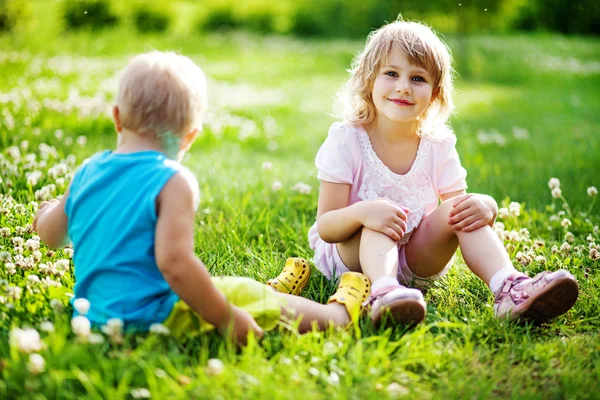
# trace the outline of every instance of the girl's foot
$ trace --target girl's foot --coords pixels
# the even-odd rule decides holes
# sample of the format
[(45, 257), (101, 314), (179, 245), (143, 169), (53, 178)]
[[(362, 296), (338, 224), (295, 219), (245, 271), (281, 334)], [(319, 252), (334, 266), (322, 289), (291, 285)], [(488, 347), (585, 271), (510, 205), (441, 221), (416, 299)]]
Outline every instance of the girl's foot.
[(345, 306), (351, 321), (356, 322), (361, 312), (363, 303), (367, 300), (370, 292), (370, 281), (364, 274), (355, 272), (347, 272), (341, 275), (339, 286), (335, 294), (330, 297), (328, 301), (328, 304), (335, 302), (342, 304)]
[(539, 322), (544, 322), (567, 312), (576, 302), (579, 290), (577, 281), (567, 270), (559, 270), (555, 272), (545, 271), (531, 278), (521, 273), (514, 273), (506, 278), (496, 296), (494, 307), (496, 317), (503, 318), (525, 320), (533, 320)]
[(311, 270), (308, 261), (302, 258), (287, 258), (284, 268), (278, 277), (269, 280), (266, 284), (279, 292), (295, 295), (300, 295), (303, 290), (309, 282), (310, 274)]
[[(386, 287), (371, 294), (368, 302), (371, 306), (371, 318), (375, 326), (379, 326), (382, 322), (399, 324), (398, 323), (413, 325), (423, 321), (426, 315), (426, 304), (424, 300), (422, 292), (417, 289), (412, 289), (400, 285)], [(387, 314), (388, 319), (384, 318)]]

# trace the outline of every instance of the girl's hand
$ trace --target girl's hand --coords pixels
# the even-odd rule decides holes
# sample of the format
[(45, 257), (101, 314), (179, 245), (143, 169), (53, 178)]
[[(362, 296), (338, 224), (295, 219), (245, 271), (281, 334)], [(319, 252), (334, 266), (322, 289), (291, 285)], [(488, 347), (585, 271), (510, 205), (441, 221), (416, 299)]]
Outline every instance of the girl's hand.
[(466, 232), (470, 232), (489, 224), (494, 221), (497, 214), (497, 207), (496, 203), (491, 197), (482, 195), (472, 194), (467, 194), (455, 197), (453, 207), (449, 215), (449, 225), (456, 230)]
[(401, 240), (405, 233), (407, 226), (406, 224), (408, 209), (403, 207), (398, 206), (385, 199), (364, 201), (362, 207), (361, 223), (365, 227), (385, 234), (393, 240), (397, 241)]

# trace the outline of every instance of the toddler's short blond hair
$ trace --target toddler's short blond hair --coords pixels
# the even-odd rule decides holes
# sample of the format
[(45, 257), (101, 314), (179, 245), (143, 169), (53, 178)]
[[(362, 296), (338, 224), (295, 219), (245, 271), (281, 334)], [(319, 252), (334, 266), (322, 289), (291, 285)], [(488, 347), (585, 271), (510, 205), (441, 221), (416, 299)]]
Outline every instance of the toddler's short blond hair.
[(140, 134), (159, 136), (168, 132), (180, 136), (201, 128), (202, 118), (207, 107), (206, 80), (204, 73), (196, 64), (187, 57), (171, 52), (153, 51), (135, 56), (121, 73), (116, 104), (119, 109), (122, 127)]

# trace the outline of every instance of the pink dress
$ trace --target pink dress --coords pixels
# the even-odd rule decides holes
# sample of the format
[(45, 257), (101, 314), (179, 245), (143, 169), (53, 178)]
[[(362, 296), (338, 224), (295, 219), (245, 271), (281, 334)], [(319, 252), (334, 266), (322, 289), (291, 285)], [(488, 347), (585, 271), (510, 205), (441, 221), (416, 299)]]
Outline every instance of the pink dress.
[[(438, 205), (440, 195), (466, 189), (466, 170), (462, 167), (455, 147), (456, 137), (450, 131), (438, 136), (426, 135), (421, 138), (415, 160), (409, 171), (403, 175), (396, 174), (384, 165), (372, 148), (369, 136), (362, 126), (337, 122), (331, 126), (327, 138), (317, 154), (315, 163), (318, 169), (318, 179), (329, 182), (351, 184), (349, 205), (365, 200), (387, 199), (410, 210), (407, 220), (407, 232), (398, 244), (399, 252), (399, 278), (405, 281), (409, 278), (403, 250), (413, 231), (425, 216), (432, 212)], [(329, 278), (339, 275), (348, 270), (339, 256), (336, 245), (324, 242), (319, 236), (316, 221), (308, 233), (310, 247), (315, 251), (315, 264), (320, 271)]]

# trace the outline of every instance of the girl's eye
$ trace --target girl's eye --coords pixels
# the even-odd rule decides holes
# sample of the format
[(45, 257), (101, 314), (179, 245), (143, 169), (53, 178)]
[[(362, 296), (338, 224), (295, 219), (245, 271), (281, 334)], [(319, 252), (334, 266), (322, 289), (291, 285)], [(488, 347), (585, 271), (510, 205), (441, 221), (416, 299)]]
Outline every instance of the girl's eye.
[(426, 82), (426, 80), (421, 76), (414, 76), (413, 79), (413, 81), (420, 82)]
[(391, 77), (396, 77), (399, 75), (394, 71), (388, 71), (386, 72), (385, 73), (385, 74)]

